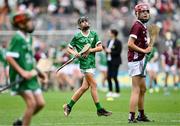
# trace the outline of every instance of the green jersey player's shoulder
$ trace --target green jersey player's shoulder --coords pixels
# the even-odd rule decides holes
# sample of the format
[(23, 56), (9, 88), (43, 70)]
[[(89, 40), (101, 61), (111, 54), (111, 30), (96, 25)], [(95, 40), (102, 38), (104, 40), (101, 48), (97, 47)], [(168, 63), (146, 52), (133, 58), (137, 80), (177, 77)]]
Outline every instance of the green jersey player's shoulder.
[(97, 35), (96, 31), (92, 30), (90, 30), (90, 33), (94, 35)]
[(76, 34), (75, 32), (74, 38), (77, 39), (82, 36), (81, 32), (77, 32)]
[(16, 33), (16, 34), (13, 35), (11, 41), (13, 43), (18, 43), (16, 42), (21, 43), (23, 39), (20, 35)]

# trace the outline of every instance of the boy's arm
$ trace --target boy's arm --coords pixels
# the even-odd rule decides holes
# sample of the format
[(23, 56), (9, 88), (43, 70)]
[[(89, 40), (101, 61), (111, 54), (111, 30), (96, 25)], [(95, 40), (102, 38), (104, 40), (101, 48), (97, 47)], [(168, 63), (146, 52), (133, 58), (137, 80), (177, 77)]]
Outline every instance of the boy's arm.
[(145, 49), (143, 49), (134, 44), (135, 40), (135, 38), (131, 37), (129, 37), (128, 43), (128, 47), (135, 51), (143, 53), (149, 53), (151, 51), (152, 47), (150, 46), (149, 46)]
[(90, 48), (89, 50), (89, 53), (94, 52), (99, 52), (103, 50), (102, 44), (101, 43), (97, 44), (98, 45), (94, 48)]
[(26, 71), (20, 67), (16, 61), (14, 60), (15, 59), (9, 56), (7, 56), (6, 59), (9, 64), (20, 74), (23, 78), (28, 79), (32, 78), (33, 76), (31, 73), (31, 72)]
[(95, 52), (99, 52), (103, 50), (102, 44), (100, 43), (98, 44), (97, 44), (95, 48), (89, 48), (88, 51), (84, 52), (82, 55), (82, 57), (86, 58), (89, 54)]
[(73, 55), (77, 58), (81, 57), (79, 56), (81, 55), (72, 48), (68, 46), (67, 48), (67, 52)]

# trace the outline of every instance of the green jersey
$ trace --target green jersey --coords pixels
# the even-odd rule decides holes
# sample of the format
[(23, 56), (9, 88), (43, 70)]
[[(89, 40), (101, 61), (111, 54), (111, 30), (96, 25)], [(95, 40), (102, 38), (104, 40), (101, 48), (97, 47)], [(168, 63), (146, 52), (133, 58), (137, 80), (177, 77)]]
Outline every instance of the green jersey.
[[(82, 31), (74, 35), (73, 39), (72, 40), (69, 45), (70, 48), (74, 48), (79, 52), (83, 49), (84, 45), (89, 44), (91, 45), (91, 48), (95, 48), (97, 44), (99, 44), (100, 43), (97, 33), (93, 31), (89, 30), (89, 31), (88, 35), (84, 35), (82, 32)], [(91, 53), (86, 57), (88, 58), (84, 58), (80, 57), (79, 59), (80, 65), (80, 69), (88, 69), (95, 68), (95, 52)]]
[(103, 50), (103, 52), (99, 52), (98, 54), (99, 64), (102, 66), (107, 66), (107, 61), (106, 54)]
[[(7, 56), (9, 56), (13, 57), (20, 67), (27, 71), (31, 71), (34, 67), (35, 65), (35, 61), (34, 56), (32, 50), (32, 36), (30, 35), (27, 37), (25, 37), (25, 36), (22, 32), (18, 31), (12, 38), (8, 49)], [(39, 83), (38, 85), (37, 77), (34, 77), (29, 80), (26, 80), (24, 81), (20, 84), (18, 84), (13, 87), (12, 86), (12, 91), (19, 92), (26, 90), (35, 90), (39, 88)], [(10, 81), (13, 82), (20, 77), (17, 71), (10, 65), (9, 76), (10, 74)]]
[(150, 53), (149, 55), (148, 53), (148, 62), (154, 57), (156, 53), (158, 53), (157, 49), (158, 48), (154, 47), (153, 48)]

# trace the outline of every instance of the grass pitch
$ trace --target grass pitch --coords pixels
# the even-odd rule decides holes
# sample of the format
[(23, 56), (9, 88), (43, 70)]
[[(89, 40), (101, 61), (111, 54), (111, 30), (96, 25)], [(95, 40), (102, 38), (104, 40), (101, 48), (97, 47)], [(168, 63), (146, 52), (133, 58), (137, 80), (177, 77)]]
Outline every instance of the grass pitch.
[[(31, 126), (122, 126), (133, 125), (166, 126), (180, 126), (180, 90), (176, 91), (171, 90), (170, 96), (164, 96), (163, 92), (156, 93), (150, 94), (146, 91), (145, 106), (146, 113), (150, 119), (154, 120), (154, 122), (132, 124), (128, 124), (127, 120), (128, 116), (129, 105), (130, 89), (125, 89), (125, 88), (121, 90), (121, 96), (113, 101), (106, 101), (105, 93), (99, 92), (100, 102), (107, 110), (111, 110), (113, 112), (112, 116), (108, 117), (98, 117), (96, 114), (96, 109), (92, 99), (89, 91), (84, 94), (81, 98), (75, 105), (69, 117), (64, 117), (63, 113), (63, 109), (62, 107), (64, 103), (69, 102), (73, 92), (51, 92), (51, 91), (44, 93), (44, 96), (46, 101), (46, 105), (44, 109), (37, 115), (32, 118)], [(0, 94), (0, 126), (11, 126), (13, 121), (17, 118), (23, 113), (25, 105), (22, 99), (19, 96), (13, 97), (8, 94), (10, 93)]]

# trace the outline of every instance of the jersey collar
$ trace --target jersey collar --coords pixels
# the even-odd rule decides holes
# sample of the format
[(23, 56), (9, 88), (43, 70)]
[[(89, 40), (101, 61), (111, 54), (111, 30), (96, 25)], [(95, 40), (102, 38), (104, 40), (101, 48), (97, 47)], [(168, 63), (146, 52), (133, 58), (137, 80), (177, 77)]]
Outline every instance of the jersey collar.
[(30, 40), (30, 35), (29, 34), (25, 35), (22, 31), (18, 30), (17, 33), (18, 34), (27, 42), (31, 41)]
[(147, 28), (145, 24), (143, 24), (140, 20), (136, 20), (141, 24), (146, 28)]
[(82, 30), (81, 33), (84, 37), (88, 37), (90, 33), (90, 30), (88, 30), (88, 34), (87, 35), (83, 34)]

